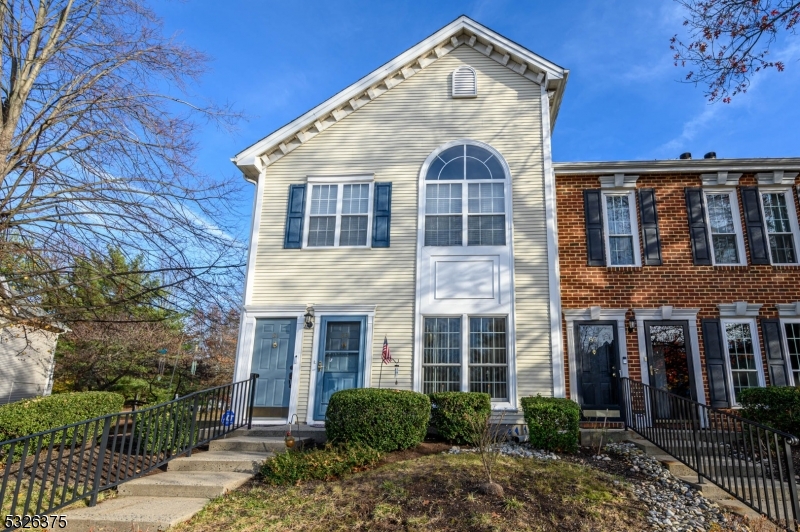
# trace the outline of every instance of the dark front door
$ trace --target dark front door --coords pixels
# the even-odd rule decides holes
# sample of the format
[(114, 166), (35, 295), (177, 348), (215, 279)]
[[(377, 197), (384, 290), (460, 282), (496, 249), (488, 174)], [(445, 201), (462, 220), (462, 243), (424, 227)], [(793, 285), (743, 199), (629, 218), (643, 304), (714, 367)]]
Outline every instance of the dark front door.
[(619, 418), (618, 379), (618, 354), (616, 332), (616, 322), (606, 322), (593, 321), (576, 323), (575, 337), (579, 401), (586, 418), (597, 418), (604, 417)]
[(288, 412), (292, 375), (296, 326), (296, 319), (257, 319), (252, 366), (252, 372), (259, 375), (255, 387), (253, 416), (258, 417), (288, 417)]
[(650, 385), (654, 387), (688, 399), (697, 400), (694, 382), (693, 363), (688, 338), (688, 322), (682, 321), (645, 321), (646, 344)]

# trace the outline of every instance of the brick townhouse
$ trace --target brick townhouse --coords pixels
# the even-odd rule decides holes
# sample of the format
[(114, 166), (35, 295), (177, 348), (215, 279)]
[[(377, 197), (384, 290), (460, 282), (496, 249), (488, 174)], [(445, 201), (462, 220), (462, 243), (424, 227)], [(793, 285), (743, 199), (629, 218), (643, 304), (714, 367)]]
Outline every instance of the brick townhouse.
[(800, 232), (797, 221), (800, 159), (716, 159), (713, 152), (698, 160), (686, 153), (676, 160), (555, 163), (558, 240), (566, 393), (581, 404), (588, 419), (608, 410), (611, 417), (619, 415), (618, 376), (625, 376), (716, 407), (736, 407), (741, 390), (755, 386), (800, 384)]

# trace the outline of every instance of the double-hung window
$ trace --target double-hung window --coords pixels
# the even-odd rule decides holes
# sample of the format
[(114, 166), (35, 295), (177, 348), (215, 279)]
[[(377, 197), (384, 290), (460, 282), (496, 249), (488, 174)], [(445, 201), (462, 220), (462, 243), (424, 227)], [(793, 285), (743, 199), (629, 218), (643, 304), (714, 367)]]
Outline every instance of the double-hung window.
[(507, 317), (461, 316), (458, 317), (425, 317), (423, 325), (424, 334), (423, 347), (423, 393), (431, 393), (445, 391), (467, 391), (488, 393), (495, 402), (509, 402), (508, 379), (508, 348)]
[(775, 190), (761, 189), (760, 194), (772, 264), (798, 264), (798, 242), (800, 234), (794, 206), (794, 198), (790, 189)]
[(706, 206), (706, 213), (712, 249), (713, 265), (745, 265), (744, 242), (736, 190), (704, 190), (704, 198)]
[(607, 251), (607, 266), (641, 266), (637, 223), (635, 194), (632, 190), (623, 192), (603, 192), (602, 197), (605, 242)]
[(496, 156), (484, 148), (469, 144), (460, 144), (447, 149), (435, 157), (429, 165), (425, 179), (425, 195), (424, 246), (506, 246), (506, 174), (501, 163)]
[(791, 378), (790, 383), (795, 386), (800, 386), (800, 319), (783, 319), (781, 322), (783, 329), (783, 336), (785, 352), (788, 359)]
[(367, 247), (371, 234), (371, 213), (373, 186), (372, 182), (341, 182), (337, 183), (319, 182), (309, 182), (310, 190), (307, 212), (308, 221), (305, 243), (306, 247)]
[(759, 346), (757, 328), (754, 319), (723, 319), (721, 323), (723, 332), (731, 385), (735, 404), (739, 404), (742, 391), (749, 388), (764, 386), (765, 384)]

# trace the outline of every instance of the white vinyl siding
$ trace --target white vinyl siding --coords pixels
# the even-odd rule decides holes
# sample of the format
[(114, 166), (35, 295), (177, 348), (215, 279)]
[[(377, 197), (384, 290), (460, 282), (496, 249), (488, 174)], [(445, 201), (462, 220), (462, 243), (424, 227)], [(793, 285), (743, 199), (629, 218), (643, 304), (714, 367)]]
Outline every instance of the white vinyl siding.
[[(517, 396), (552, 394), (547, 242), (544, 203), (540, 87), (473, 49), (461, 46), (270, 165), (264, 172), (263, 202), (255, 261), (251, 306), (286, 304), (377, 304), (374, 324), (372, 386), (377, 386), (381, 363), (380, 354), (384, 336), (388, 337), (393, 357), (399, 361), (398, 388), (412, 390), (419, 174), (426, 157), (441, 145), (457, 139), (470, 138), (487, 142), (505, 157), (512, 175), (506, 190), (513, 200), (516, 304), (516, 329), (524, 332), (516, 338)], [(309, 175), (349, 175), (374, 174), (375, 182), (392, 182), (391, 248), (307, 248), (301, 251), (283, 248), (288, 185), (305, 183)], [(446, 81), (456, 67), (466, 63), (476, 69), (481, 89), (481, 98), (453, 100)], [(298, 415), (301, 420), (306, 418), (311, 367), (311, 331), (304, 332), (300, 365)]]

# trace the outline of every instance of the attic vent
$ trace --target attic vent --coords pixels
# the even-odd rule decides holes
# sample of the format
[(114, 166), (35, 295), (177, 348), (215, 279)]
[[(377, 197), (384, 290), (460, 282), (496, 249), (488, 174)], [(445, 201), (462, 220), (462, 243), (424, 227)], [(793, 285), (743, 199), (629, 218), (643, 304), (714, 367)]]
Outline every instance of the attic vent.
[(468, 66), (463, 66), (458, 68), (453, 72), (452, 79), (452, 98), (471, 98), (477, 96), (477, 82), (475, 70)]

